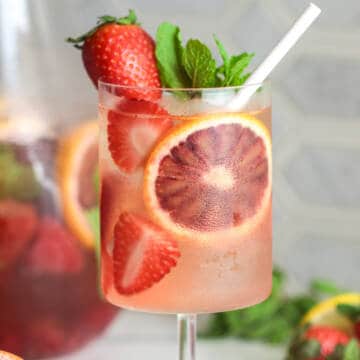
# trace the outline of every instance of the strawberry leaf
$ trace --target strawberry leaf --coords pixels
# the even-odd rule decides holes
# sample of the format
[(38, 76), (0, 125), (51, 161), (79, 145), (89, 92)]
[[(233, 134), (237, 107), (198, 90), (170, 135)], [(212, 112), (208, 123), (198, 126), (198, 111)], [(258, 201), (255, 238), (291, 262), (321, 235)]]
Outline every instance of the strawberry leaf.
[(156, 37), (156, 51), (155, 51), (161, 82), (163, 87), (172, 88), (185, 88), (190, 87), (190, 80), (185, 71), (182, 65), (182, 58), (184, 50), (182, 44), (180, 28), (167, 22), (164, 22), (158, 27)]
[(100, 27), (106, 24), (114, 23), (120, 25), (141, 25), (137, 21), (137, 17), (134, 10), (130, 9), (128, 16), (118, 18), (113, 16), (107, 15), (99, 16), (96, 26), (87, 32), (75, 38), (70, 37), (66, 39), (66, 42), (73, 43), (76, 48), (81, 49), (84, 41), (88, 38), (92, 36)]

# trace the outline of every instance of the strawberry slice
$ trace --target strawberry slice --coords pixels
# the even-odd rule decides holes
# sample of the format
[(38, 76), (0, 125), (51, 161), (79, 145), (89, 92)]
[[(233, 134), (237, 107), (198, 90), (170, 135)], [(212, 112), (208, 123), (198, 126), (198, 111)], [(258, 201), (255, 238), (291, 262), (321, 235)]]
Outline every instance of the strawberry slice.
[(313, 326), (308, 329), (305, 335), (305, 338), (311, 340), (309, 339), (315, 340), (319, 342), (321, 346), (321, 356), (325, 357), (333, 353), (337, 345), (345, 345), (350, 341), (350, 337), (344, 332), (335, 328), (328, 326), (323, 326), (317, 325), (319, 326)]
[(38, 217), (34, 208), (30, 205), (11, 200), (5, 200), (0, 202), (0, 270), (3, 268), (12, 264), (17, 260), (34, 234), (38, 224)]
[(47, 217), (42, 220), (40, 225), (38, 234), (34, 244), (30, 250), (26, 260), (29, 270), (34, 273), (41, 274), (51, 274), (56, 275), (67, 274), (71, 274), (80, 272), (84, 265), (84, 258), (77, 241), (59, 222), (52, 218)]
[(180, 253), (176, 242), (164, 231), (149, 221), (139, 216), (125, 212), (120, 215), (114, 230), (114, 248), (113, 252), (114, 274), (114, 281), (116, 289), (120, 294), (129, 295), (141, 292), (151, 287), (158, 282), (176, 266)]
[(142, 165), (159, 138), (162, 135), (172, 126), (172, 122), (167, 111), (156, 104), (147, 101), (125, 100), (119, 104), (116, 111), (109, 111), (108, 116), (108, 133), (109, 149), (113, 159), (120, 169), (128, 173), (134, 172), (138, 167)]

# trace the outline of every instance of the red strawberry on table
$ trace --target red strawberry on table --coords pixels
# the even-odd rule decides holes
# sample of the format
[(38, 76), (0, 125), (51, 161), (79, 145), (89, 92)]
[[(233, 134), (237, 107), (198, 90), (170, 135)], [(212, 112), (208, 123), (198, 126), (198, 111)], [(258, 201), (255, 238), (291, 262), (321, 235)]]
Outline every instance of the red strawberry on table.
[(114, 283), (117, 290), (120, 294), (129, 295), (143, 291), (151, 287), (158, 282), (171, 271), (172, 268), (176, 266), (180, 253), (178, 249), (176, 241), (171, 238), (168, 234), (146, 219), (136, 215), (128, 213), (124, 213), (120, 215), (114, 230), (114, 248), (113, 252), (114, 274)]
[(100, 78), (106, 82), (127, 86), (140, 87), (144, 87), (144, 89), (119, 89), (120, 93), (125, 97), (130, 98), (148, 100), (157, 100), (160, 96), (160, 91), (155, 89), (160, 87), (160, 81), (155, 58), (155, 47), (153, 39), (137, 24), (137, 19), (134, 11), (130, 10), (128, 17), (118, 18), (111, 16), (104, 16), (100, 17), (96, 27), (85, 34), (77, 38), (69, 38), (68, 41), (76, 44), (74, 45), (82, 50), (82, 59), (87, 72), (96, 87)]
[(27, 258), (27, 266), (31, 272), (41, 274), (52, 274), (56, 275), (77, 273), (83, 268), (84, 262), (83, 255), (76, 239), (58, 221), (50, 217), (46, 217), (41, 221), (35, 242), (29, 251)]
[(32, 239), (38, 224), (38, 216), (34, 208), (30, 205), (11, 200), (5, 200), (0, 202), (0, 270), (5, 267), (10, 265), (17, 260), (28, 243)]
[(350, 337), (344, 332), (333, 327), (329, 326), (319, 325), (310, 327), (305, 334), (305, 338), (310, 340), (311, 339), (315, 340), (319, 342), (321, 346), (321, 356), (325, 357), (333, 353), (337, 345), (345, 345), (350, 341)]
[(146, 159), (154, 145), (161, 135), (171, 128), (172, 122), (167, 111), (156, 104), (145, 101), (125, 100), (117, 105), (117, 111), (109, 111), (108, 116), (108, 135), (109, 149), (113, 159), (120, 169), (128, 173), (134, 172)]

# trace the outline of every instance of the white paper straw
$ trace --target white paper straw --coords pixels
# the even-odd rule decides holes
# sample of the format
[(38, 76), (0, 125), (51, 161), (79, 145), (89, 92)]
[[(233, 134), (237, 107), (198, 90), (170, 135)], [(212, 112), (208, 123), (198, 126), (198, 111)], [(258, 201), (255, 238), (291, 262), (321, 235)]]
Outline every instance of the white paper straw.
[[(304, 12), (295, 23), (292, 27), (280, 41), (266, 58), (257, 68), (244, 84), (244, 88), (240, 90), (238, 94), (227, 104), (227, 108), (233, 111), (240, 110), (248, 101), (251, 97), (261, 85), (261, 84), (300, 38), (303, 34), (311, 25), (319, 15), (321, 13), (321, 9), (311, 2), (310, 4)], [(245, 85), (257, 84), (258, 85), (248, 86)]]

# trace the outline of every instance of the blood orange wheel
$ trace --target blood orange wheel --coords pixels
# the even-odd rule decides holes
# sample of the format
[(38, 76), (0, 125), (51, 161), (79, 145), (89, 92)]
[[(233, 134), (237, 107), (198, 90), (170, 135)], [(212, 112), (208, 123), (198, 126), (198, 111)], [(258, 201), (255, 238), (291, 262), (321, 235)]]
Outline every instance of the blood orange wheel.
[(92, 180), (97, 169), (98, 143), (98, 122), (94, 120), (82, 124), (68, 135), (64, 137), (60, 143), (57, 159), (57, 168), (59, 187), (65, 221), (72, 232), (85, 246), (91, 248), (95, 246), (95, 237), (86, 215), (86, 209), (95, 209), (97, 200), (96, 190)]
[(269, 205), (271, 196), (271, 139), (267, 128), (256, 118), (240, 114), (219, 114), (199, 117), (181, 124), (156, 145), (146, 164), (144, 183), (144, 200), (150, 215), (156, 222), (169, 231), (181, 236), (190, 237), (194, 236), (208, 238), (212, 235), (233, 232), (237, 233), (246, 231), (258, 222)]

